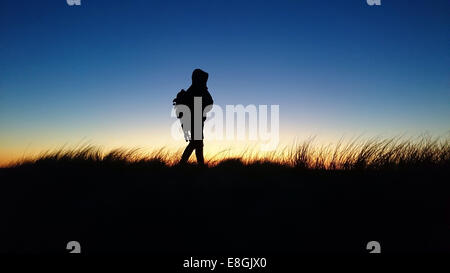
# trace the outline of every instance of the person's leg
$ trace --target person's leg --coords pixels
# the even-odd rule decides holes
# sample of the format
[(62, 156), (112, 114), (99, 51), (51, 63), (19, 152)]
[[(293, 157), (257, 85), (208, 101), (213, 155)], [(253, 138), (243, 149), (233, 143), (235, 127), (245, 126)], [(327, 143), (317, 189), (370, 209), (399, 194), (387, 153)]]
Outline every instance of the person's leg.
[(180, 163), (182, 163), (182, 164), (187, 162), (195, 147), (193, 141), (189, 141), (189, 143), (185, 149), (183, 153), (181, 158)]
[(197, 160), (198, 165), (204, 165), (203, 147), (203, 141), (201, 140), (197, 140), (195, 144), (195, 152)]

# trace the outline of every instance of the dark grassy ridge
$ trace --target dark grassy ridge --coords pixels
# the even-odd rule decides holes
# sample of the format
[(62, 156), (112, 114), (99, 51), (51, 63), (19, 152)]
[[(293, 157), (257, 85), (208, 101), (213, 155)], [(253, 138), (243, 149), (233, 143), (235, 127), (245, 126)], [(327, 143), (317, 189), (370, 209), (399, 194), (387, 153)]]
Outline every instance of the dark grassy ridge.
[(298, 164), (283, 164), (267, 161), (243, 162), (238, 159), (224, 160), (208, 168), (198, 168), (194, 165), (180, 166), (167, 164), (164, 158), (130, 159), (130, 153), (123, 152), (101, 156), (93, 152), (50, 155), (0, 170), (1, 213), (2, 217), (0, 251), (11, 253), (66, 253), (65, 246), (68, 241), (77, 240), (82, 244), (83, 253), (91, 254), (106, 253), (206, 253), (210, 254), (231, 253), (366, 253), (366, 243), (373, 240), (380, 241), (383, 253), (450, 252), (450, 202), (448, 196), (449, 167), (448, 146), (443, 146), (427, 157), (411, 153), (416, 160), (399, 160), (397, 164), (373, 165), (356, 160), (345, 168), (311, 168), (299, 155)]

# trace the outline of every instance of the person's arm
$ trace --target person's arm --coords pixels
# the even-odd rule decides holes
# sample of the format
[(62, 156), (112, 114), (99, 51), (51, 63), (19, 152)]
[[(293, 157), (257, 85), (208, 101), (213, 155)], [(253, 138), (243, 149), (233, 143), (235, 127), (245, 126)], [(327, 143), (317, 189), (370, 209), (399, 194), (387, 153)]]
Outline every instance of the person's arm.
[[(210, 112), (213, 106), (213, 100), (211, 95), (207, 90), (203, 96), (203, 109), (204, 113)], [(206, 119), (206, 117), (203, 118)]]
[(208, 92), (210, 91), (206, 91), (204, 97), (204, 105), (207, 106), (212, 105), (214, 102), (210, 93)]

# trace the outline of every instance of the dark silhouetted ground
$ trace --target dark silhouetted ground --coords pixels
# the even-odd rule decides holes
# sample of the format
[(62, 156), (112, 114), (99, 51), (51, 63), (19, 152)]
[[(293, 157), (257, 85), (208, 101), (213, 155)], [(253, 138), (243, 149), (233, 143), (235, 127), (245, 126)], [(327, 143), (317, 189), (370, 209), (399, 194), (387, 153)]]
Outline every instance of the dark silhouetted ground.
[(198, 168), (194, 165), (171, 166), (158, 159), (135, 161), (131, 162), (111, 155), (103, 157), (51, 156), (0, 169), (1, 231), (0, 252), (5, 253), (67, 253), (65, 247), (68, 241), (80, 241), (84, 254), (125, 253), (192, 254), (251, 253), (291, 254), (306, 253), (367, 253), (366, 243), (373, 240), (380, 242), (383, 253), (450, 252), (449, 160), (447, 146), (438, 154), (440, 159), (407, 161), (381, 165), (363, 164), (357, 160), (348, 168), (331, 169), (309, 168), (301, 164), (285, 165), (269, 162), (244, 163), (236, 159), (225, 160), (208, 168)]

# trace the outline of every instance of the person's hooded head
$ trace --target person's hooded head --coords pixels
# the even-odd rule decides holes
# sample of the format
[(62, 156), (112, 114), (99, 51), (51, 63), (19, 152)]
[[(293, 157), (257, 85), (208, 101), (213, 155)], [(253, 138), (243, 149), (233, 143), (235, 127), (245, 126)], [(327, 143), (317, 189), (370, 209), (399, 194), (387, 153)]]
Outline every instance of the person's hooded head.
[(208, 73), (200, 69), (195, 69), (192, 74), (192, 85), (196, 87), (205, 88), (206, 88), (206, 84), (208, 79)]

